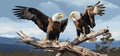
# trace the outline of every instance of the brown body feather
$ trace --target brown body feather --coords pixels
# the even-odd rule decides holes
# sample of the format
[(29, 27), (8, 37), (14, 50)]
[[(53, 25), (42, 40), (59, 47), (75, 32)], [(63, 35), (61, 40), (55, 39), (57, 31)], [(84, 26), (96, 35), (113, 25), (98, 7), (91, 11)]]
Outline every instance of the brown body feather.
[(85, 34), (89, 34), (90, 33), (90, 29), (86, 22), (82, 19), (74, 21), (75, 26), (76, 26), (77, 35), (79, 38), (80, 34), (80, 33)]
[(60, 23), (62, 22), (52, 21), (51, 17), (50, 19), (49, 17), (49, 24), (47, 30), (47, 39), (52, 40), (58, 39), (56, 40), (58, 40), (60, 34), (60, 30), (61, 24)]
[(92, 12), (93, 10), (93, 8), (91, 8), (87, 7), (84, 13), (81, 14), (83, 15), (81, 15), (84, 21), (92, 28), (94, 28), (96, 24), (95, 25), (94, 13)]

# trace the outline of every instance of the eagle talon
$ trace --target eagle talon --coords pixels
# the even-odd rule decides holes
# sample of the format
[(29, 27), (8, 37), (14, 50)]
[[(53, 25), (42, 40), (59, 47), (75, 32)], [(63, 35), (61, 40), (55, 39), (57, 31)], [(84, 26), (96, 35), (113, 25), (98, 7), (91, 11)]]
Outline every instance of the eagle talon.
[(84, 35), (83, 33), (82, 38), (87, 38), (85, 33)]
[(59, 41), (57, 40), (54, 42), (58, 45), (59, 45)]
[(79, 39), (80, 37), (81, 36), (78, 36), (74, 39)]
[(47, 40), (46, 44), (50, 44), (52, 41), (51, 40)]
[(59, 44), (59, 42), (57, 38), (53, 41), (57, 44)]

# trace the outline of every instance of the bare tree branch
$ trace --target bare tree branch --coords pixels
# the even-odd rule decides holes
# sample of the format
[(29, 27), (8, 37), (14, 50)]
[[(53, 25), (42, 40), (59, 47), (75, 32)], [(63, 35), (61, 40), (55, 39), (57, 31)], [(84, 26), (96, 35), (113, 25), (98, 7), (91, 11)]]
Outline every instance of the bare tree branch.
[(107, 29), (101, 29), (103, 30), (99, 30), (95, 32), (91, 33), (86, 36), (86, 38), (78, 38), (76, 39), (72, 42), (59, 42), (58, 44), (54, 42), (49, 43), (49, 44), (45, 41), (36, 41), (31, 38), (22, 32), (22, 31), (18, 33), (17, 34), (21, 40), (19, 40), (25, 43), (33, 46), (37, 49), (51, 50), (58, 51), (60, 51), (55, 55), (58, 56), (63, 56), (64, 52), (67, 51), (72, 53), (78, 56), (82, 56), (80, 55), (84, 56), (88, 55), (86, 56), (101, 56), (101, 54), (97, 53), (94, 52), (90, 50), (80, 46), (76, 46), (79, 44), (89, 39), (100, 35), (108, 31)]
[(65, 51), (66, 50), (61, 50), (55, 55), (58, 56), (63, 56), (63, 55)]
[(93, 32), (87, 35), (86, 37), (82, 38), (79, 37), (75, 38), (73, 42), (72, 43), (72, 44), (77, 45), (81, 43), (90, 39), (98, 36), (109, 31), (108, 29), (101, 29), (95, 32)]

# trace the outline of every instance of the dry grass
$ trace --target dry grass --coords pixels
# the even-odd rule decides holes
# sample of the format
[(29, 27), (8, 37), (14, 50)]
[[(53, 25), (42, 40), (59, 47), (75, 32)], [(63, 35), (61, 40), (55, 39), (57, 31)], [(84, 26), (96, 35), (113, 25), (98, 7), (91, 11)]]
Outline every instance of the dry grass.
[[(20, 52), (13, 52), (7, 53), (9, 52), (5, 53), (7, 52), (0, 52), (0, 56), (55, 56), (56, 54), (56, 52), (41, 52), (43, 53), (34, 52), (30, 53), (22, 51), (18, 51)], [(68, 52), (64, 52), (66, 53), (62, 56), (76, 56)]]
[[(34, 52), (30, 53), (23, 51), (16, 51), (18, 52), (14, 51), (16, 52), (6, 52), (8, 53), (4, 52), (0, 52), (0, 56), (55, 56), (56, 52)], [(110, 56), (120, 56), (120, 49), (110, 52)], [(68, 52), (65, 52), (63, 56), (76, 56)]]

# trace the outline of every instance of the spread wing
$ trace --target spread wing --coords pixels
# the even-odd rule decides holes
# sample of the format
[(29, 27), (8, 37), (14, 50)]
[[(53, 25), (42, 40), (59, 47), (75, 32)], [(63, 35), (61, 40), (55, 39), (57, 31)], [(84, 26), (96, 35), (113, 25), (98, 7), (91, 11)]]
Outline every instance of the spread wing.
[(68, 19), (63, 20), (61, 21), (61, 25), (60, 32), (63, 32), (65, 29), (67, 25), (68, 21)]
[(48, 21), (48, 16), (47, 16), (40, 11), (34, 8), (27, 7), (21, 6), (16, 6), (16, 8), (12, 10), (14, 10), (13, 14), (14, 12), (14, 16), (15, 14), (18, 18), (19, 16), (19, 19), (23, 19), (32, 20), (39, 28), (45, 32), (47, 31)]
[(85, 20), (90, 27), (93, 28), (95, 25), (95, 21), (94, 16), (96, 15), (100, 15), (100, 16), (104, 15), (104, 10), (105, 12), (104, 8), (105, 8), (104, 4), (100, 4), (100, 2), (99, 0), (96, 4), (89, 6), (87, 6), (86, 10), (85, 8), (85, 13), (83, 15), (86, 19)]

